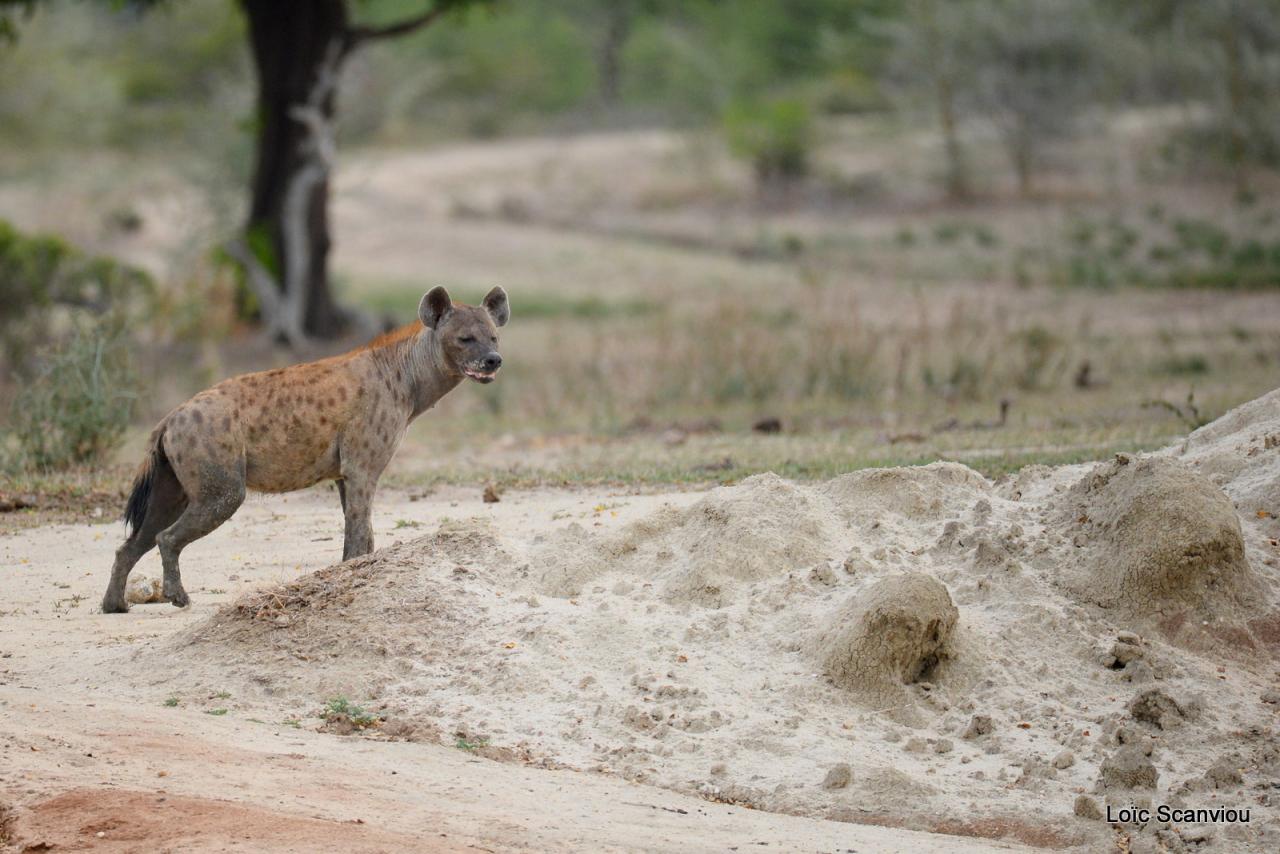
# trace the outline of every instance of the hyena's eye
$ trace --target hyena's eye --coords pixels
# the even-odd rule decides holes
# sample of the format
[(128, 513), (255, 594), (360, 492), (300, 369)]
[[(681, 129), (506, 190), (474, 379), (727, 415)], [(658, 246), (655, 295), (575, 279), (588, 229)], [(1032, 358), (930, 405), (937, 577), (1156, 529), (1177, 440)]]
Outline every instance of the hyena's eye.
[(477, 339), (473, 336), (467, 335), (469, 336), (463, 336), (458, 339), (460, 343), (468, 344), (469, 343), (474, 343)]

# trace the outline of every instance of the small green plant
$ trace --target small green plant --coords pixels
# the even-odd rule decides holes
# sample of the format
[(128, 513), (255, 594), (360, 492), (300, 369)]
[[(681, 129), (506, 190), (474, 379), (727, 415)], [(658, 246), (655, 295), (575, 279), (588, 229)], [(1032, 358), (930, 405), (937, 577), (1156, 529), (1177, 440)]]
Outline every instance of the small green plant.
[(229, 699), (232, 695), (228, 692), (224, 691), (220, 691), (212, 695), (213, 698), (218, 699)]
[(1000, 239), (996, 232), (986, 225), (979, 224), (972, 227), (972, 234), (976, 243), (981, 247), (985, 249), (991, 249), (997, 247), (1000, 243)]
[(472, 740), (462, 736), (457, 736), (455, 743), (455, 747), (469, 752), (473, 752), (487, 747), (489, 743), (487, 739), (478, 739)]
[(421, 523), (413, 520), (397, 519), (395, 525), (395, 530), (398, 530), (406, 528), (417, 528), (421, 527)]
[(1209, 361), (1203, 354), (1194, 353), (1186, 355), (1172, 355), (1160, 362), (1156, 367), (1158, 372), (1175, 376), (1194, 376), (1208, 374), (1211, 369)]
[(941, 244), (951, 244), (956, 242), (963, 234), (963, 228), (961, 224), (953, 221), (944, 221), (938, 223), (934, 226), (933, 233), (935, 241)]
[(381, 719), (376, 715), (342, 697), (336, 697), (327, 701), (325, 706), (321, 713), (321, 718), (328, 723), (336, 723), (342, 721), (346, 721), (359, 730), (377, 725)]
[(291, 717), (281, 721), (282, 725), (296, 729), (301, 729), (301, 720), (295, 717)]
[(228, 713), (228, 709), (224, 708), (214, 708), (216, 709), (206, 710), (206, 714), (214, 716), (223, 716)]
[(162, 705), (165, 707), (172, 708), (179, 706), (179, 700), (176, 696), (172, 696), (163, 701)]

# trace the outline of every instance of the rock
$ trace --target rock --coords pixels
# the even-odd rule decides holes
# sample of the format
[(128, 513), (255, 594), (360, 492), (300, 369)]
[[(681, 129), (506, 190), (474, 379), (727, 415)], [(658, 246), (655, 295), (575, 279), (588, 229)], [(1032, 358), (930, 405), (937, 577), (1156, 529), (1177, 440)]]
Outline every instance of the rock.
[(906, 741), (903, 748), (906, 752), (917, 753), (924, 753), (928, 748), (928, 744), (925, 739), (918, 737), (912, 737)]
[(1189, 709), (1159, 688), (1150, 688), (1137, 696), (1127, 707), (1131, 715), (1135, 720), (1155, 725), (1164, 731), (1180, 724), (1189, 717)]
[(1074, 814), (1080, 817), (1092, 820), (1101, 820), (1103, 817), (1103, 813), (1099, 805), (1095, 799), (1087, 795), (1081, 794), (1075, 799), (1074, 806)]
[(871, 564), (861, 555), (860, 551), (855, 549), (846, 558), (843, 564), (843, 569), (845, 573), (852, 575), (862, 574), (872, 570)]
[(1268, 690), (1263, 693), (1260, 698), (1262, 703), (1271, 704), (1276, 704), (1280, 705), (1280, 690)]
[(1101, 767), (1100, 781), (1104, 788), (1143, 789), (1155, 789), (1159, 775), (1156, 768), (1139, 747), (1132, 745), (1127, 745), (1105, 760)]
[(1243, 776), (1230, 757), (1225, 756), (1218, 759), (1204, 774), (1204, 779), (1207, 784), (1215, 789), (1235, 788), (1243, 785), (1244, 781)]
[(1117, 665), (1123, 667), (1134, 661), (1141, 659), (1144, 655), (1144, 651), (1139, 645), (1118, 641), (1112, 645), (1110, 654), (1114, 662), (1113, 667)]
[(825, 562), (817, 565), (812, 568), (809, 574), (809, 580), (817, 585), (829, 587), (834, 586), (837, 582), (836, 576), (830, 566)]
[(126, 601), (131, 604), (164, 603), (163, 588), (161, 580), (138, 574), (134, 574), (130, 579), (126, 589)]
[(1057, 769), (1062, 770), (1072, 767), (1075, 761), (1074, 754), (1068, 750), (1064, 750), (1055, 756), (1052, 762), (1053, 767)]
[(953, 744), (949, 739), (941, 738), (935, 741), (933, 745), (935, 753), (940, 754), (944, 754), (952, 752), (953, 748)]
[(482, 497), (484, 503), (497, 503), (501, 500), (499, 492), (494, 484), (487, 484), (484, 490)]
[(1150, 665), (1144, 660), (1138, 660), (1131, 663), (1125, 667), (1122, 673), (1122, 679), (1132, 684), (1144, 684), (1154, 680), (1154, 671)]
[(994, 723), (992, 718), (987, 715), (974, 715), (969, 722), (961, 737), (967, 740), (972, 740), (991, 733), (994, 729)]
[(852, 779), (852, 775), (851, 766), (847, 763), (838, 763), (830, 768), (825, 777), (822, 783), (822, 787), (827, 790), (833, 790), (844, 789), (849, 785)]

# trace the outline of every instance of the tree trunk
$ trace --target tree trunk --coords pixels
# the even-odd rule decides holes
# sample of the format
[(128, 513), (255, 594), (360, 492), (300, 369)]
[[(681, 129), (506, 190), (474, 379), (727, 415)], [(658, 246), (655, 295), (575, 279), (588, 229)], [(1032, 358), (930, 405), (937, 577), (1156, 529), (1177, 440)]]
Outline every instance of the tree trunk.
[(932, 1), (924, 5), (920, 13), (923, 19), (926, 42), (933, 63), (932, 72), (938, 117), (943, 137), (946, 162), (945, 184), (948, 197), (955, 202), (969, 199), (971, 195), (967, 169), (958, 132), (958, 124), (955, 111), (955, 96), (951, 76), (954, 72), (954, 62), (948, 62), (945, 58), (947, 49), (937, 21), (936, 6)]
[(937, 83), (939, 118), (942, 129), (947, 164), (946, 179), (947, 196), (954, 201), (967, 201), (972, 194), (962, 147), (959, 138), (952, 91), (950, 81), (944, 76), (939, 76)]
[(631, 30), (633, 10), (628, 0), (615, 0), (607, 5), (603, 36), (597, 54), (597, 65), (599, 77), (599, 90), (601, 102), (606, 106), (615, 106), (619, 100), (621, 80), (621, 54)]
[(1227, 65), (1227, 130), (1228, 134), (1227, 155), (1237, 195), (1244, 196), (1249, 190), (1248, 170), (1246, 166), (1247, 144), (1245, 127), (1247, 107), (1245, 103), (1247, 87), (1244, 70), (1241, 40), (1236, 21), (1232, 18), (1226, 25), (1223, 37), (1223, 44)]
[(246, 235), (247, 254), (266, 271), (258, 270), (257, 281), (273, 282), (280, 295), (275, 305), (258, 290), (264, 318), (278, 334), (295, 344), (306, 337), (331, 338), (343, 333), (351, 317), (336, 304), (331, 291), (327, 262), (331, 245), (328, 217), (329, 180), (332, 160), (337, 75), (348, 50), (348, 16), (345, 0), (300, 0), (286, 3), (275, 0), (241, 0), (249, 25), (249, 39), (258, 79), (257, 149)]

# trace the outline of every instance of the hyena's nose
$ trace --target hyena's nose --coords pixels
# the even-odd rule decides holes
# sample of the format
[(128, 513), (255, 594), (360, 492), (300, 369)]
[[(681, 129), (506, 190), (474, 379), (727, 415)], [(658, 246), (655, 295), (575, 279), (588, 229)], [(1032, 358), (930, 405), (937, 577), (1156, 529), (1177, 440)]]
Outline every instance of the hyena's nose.
[(485, 370), (489, 372), (496, 371), (502, 364), (502, 357), (497, 353), (491, 353), (484, 358), (483, 363)]

